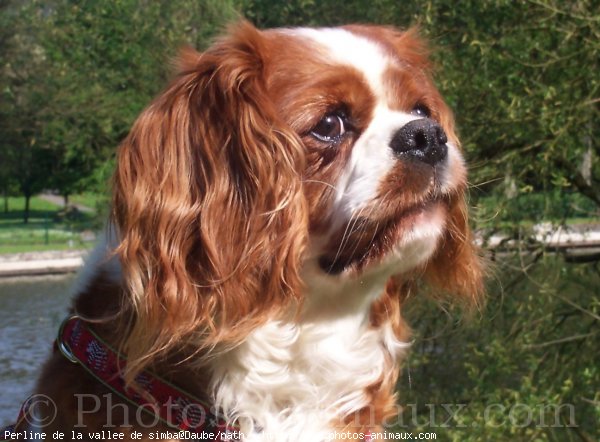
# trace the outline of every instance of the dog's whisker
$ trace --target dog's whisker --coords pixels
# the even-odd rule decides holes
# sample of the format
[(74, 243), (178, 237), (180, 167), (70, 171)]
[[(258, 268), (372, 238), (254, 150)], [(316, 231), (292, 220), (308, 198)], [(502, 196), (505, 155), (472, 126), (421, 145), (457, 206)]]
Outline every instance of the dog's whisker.
[(338, 259), (344, 247), (346, 242), (349, 238), (351, 233), (354, 226), (358, 221), (363, 210), (363, 208), (359, 208), (361, 209), (356, 213), (352, 214), (350, 220), (347, 224), (341, 240), (334, 257), (328, 270), (330, 272), (333, 270), (334, 266)]
[(312, 179), (304, 179), (303, 182), (306, 183), (312, 183), (323, 184), (323, 185), (328, 187), (337, 192), (337, 188), (332, 184), (324, 181)]

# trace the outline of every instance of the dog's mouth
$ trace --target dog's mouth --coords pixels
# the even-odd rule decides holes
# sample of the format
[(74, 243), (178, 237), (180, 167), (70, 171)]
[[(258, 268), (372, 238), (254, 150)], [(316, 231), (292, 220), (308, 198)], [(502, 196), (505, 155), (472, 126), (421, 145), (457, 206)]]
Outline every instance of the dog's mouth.
[(415, 226), (427, 219), (429, 214), (434, 213), (436, 208), (448, 204), (447, 198), (443, 196), (435, 196), (398, 210), (394, 215), (381, 220), (358, 217), (352, 219), (330, 239), (324, 252), (320, 256), (318, 261), (320, 269), (329, 275), (338, 275), (344, 272), (359, 271), (375, 265), (383, 260), (387, 255), (407, 238), (411, 236)]

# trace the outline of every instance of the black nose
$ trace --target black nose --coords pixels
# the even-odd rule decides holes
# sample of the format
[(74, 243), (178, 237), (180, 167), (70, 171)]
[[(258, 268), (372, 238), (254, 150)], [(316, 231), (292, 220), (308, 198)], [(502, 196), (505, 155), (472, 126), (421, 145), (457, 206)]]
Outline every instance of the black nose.
[(396, 132), (391, 140), (390, 145), (394, 152), (405, 155), (428, 164), (434, 165), (443, 160), (447, 154), (447, 137), (441, 126), (434, 121), (428, 118), (423, 118), (409, 122)]

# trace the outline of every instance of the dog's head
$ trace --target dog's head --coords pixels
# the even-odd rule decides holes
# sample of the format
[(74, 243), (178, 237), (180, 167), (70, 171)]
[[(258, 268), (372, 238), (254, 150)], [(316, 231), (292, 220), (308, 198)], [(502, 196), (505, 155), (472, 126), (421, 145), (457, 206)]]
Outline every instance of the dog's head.
[(122, 241), (118, 249), (129, 294), (136, 309), (135, 342), (148, 354), (170, 346), (189, 333), (201, 333), (206, 342), (239, 338), (269, 317), (302, 301), (307, 270), (332, 283), (362, 280), (376, 274), (377, 278), (422, 274), (438, 287), (466, 298), (480, 292), (480, 269), (468, 229), (464, 199), (466, 172), (450, 112), (432, 81), (425, 47), (413, 31), (402, 32), (388, 27), (364, 26), (324, 29), (283, 29), (260, 31), (243, 22), (201, 55), (189, 50), (182, 56), (181, 71), (170, 87), (143, 112), (120, 149), (115, 180), (113, 217)]

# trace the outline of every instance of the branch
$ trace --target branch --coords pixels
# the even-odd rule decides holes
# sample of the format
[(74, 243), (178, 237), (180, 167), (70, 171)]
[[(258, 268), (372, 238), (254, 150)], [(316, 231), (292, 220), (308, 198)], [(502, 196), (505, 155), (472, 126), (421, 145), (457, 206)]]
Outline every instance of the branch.
[(600, 316), (596, 314), (589, 310), (588, 310), (569, 299), (557, 294), (555, 294), (551, 295), (559, 299), (580, 311), (590, 316), (595, 319), (595, 320), (600, 321)]
[(588, 399), (584, 397), (580, 397), (581, 400), (585, 402), (589, 403), (597, 407), (600, 407), (600, 401), (599, 401)]
[(600, 333), (600, 332), (592, 332), (594, 333), (589, 333), (581, 335), (575, 335), (564, 338), (553, 340), (538, 344), (533, 344), (525, 345), (524, 348), (530, 349), (537, 348), (541, 348), (557, 344), (565, 343), (588, 338), (596, 335)]
[(600, 262), (600, 251), (599, 253), (585, 254), (577, 255), (565, 253), (564, 258), (565, 262), (570, 263), (576, 264), (596, 262)]
[(594, 442), (595, 439), (594, 439), (584, 431), (577, 427), (571, 427), (573, 426), (569, 427), (567, 428), (569, 428), (575, 432), (582, 442)]
[(595, 22), (600, 21), (600, 17), (598, 17), (592, 14), (591, 16), (585, 16), (578, 14), (576, 14), (560, 9), (554, 5), (544, 3), (538, 0), (529, 0), (529, 3), (539, 6), (553, 13), (553, 14), (562, 15), (583, 21), (590, 22)]
[(600, 188), (588, 183), (579, 170), (573, 167), (574, 166), (563, 158), (556, 158), (555, 161), (557, 165), (563, 168), (569, 172), (572, 176), (569, 180), (573, 186), (575, 186), (579, 191), (579, 192), (593, 201), (600, 207)]

